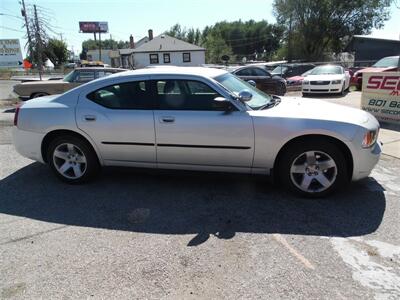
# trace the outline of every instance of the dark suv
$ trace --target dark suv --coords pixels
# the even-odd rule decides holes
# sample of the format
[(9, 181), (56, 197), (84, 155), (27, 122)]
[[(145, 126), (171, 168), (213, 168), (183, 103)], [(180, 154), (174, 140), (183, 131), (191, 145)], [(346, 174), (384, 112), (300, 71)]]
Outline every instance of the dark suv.
[(274, 76), (279, 76), (286, 79), (287, 78), (300, 75), (315, 67), (315, 65), (311, 64), (295, 63), (297, 64), (282, 64), (276, 67), (271, 73)]
[(272, 76), (264, 67), (258, 66), (239, 66), (237, 67), (232, 67), (228, 68), (228, 71), (237, 76), (241, 79), (247, 81), (254, 81), (257, 88), (269, 94), (273, 94), (283, 96), (286, 92), (286, 83), (284, 79), (278, 76)]

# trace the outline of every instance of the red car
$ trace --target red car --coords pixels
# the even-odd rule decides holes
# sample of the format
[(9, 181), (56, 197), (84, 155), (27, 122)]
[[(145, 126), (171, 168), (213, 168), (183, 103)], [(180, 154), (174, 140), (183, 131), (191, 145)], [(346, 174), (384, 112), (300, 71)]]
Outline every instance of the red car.
[(395, 71), (399, 69), (399, 56), (393, 56), (389, 57), (386, 57), (381, 59), (373, 65), (370, 67), (362, 69), (354, 73), (354, 74), (351, 79), (350, 85), (352, 86), (356, 86), (357, 89), (360, 90), (362, 89), (362, 81), (363, 73), (366, 72), (386, 72)]

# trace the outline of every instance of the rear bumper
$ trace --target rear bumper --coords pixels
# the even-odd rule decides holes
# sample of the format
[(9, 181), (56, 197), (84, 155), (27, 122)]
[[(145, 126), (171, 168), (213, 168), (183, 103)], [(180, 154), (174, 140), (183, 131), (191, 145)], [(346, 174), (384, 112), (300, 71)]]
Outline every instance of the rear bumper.
[(44, 133), (39, 133), (28, 131), (22, 130), (15, 126), (14, 126), (12, 131), (13, 139), (13, 143), (15, 148), (17, 152), (23, 156), (39, 162), (44, 163), (41, 151), (41, 147), (42, 141), (45, 135)]

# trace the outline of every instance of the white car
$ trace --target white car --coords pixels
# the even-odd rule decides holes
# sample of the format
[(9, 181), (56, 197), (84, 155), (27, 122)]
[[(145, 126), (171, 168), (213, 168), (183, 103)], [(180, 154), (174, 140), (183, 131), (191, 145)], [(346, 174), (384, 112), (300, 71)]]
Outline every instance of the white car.
[(367, 112), (313, 99), (287, 98), (267, 95), (226, 71), (210, 68), (172, 67), (168, 68), (152, 68), (124, 72), (90, 82), (60, 95), (45, 96), (28, 101), (16, 110), (13, 132), (15, 149), (22, 155), (37, 161), (48, 164), (59, 178), (69, 183), (78, 183), (86, 181), (98, 173), (100, 166), (122, 166), (232, 172), (272, 175), (290, 189), (303, 195), (316, 197), (326, 195), (343, 186), (350, 181), (367, 177), (379, 159), (381, 151), (380, 144), (376, 142), (379, 128), (377, 120)]
[(350, 76), (349, 72), (345, 70), (342, 66), (330, 65), (325, 65), (316, 67), (305, 77), (302, 83), (302, 90), (303, 96), (314, 93), (329, 93), (344, 94), (346, 90), (348, 90), (350, 83)]

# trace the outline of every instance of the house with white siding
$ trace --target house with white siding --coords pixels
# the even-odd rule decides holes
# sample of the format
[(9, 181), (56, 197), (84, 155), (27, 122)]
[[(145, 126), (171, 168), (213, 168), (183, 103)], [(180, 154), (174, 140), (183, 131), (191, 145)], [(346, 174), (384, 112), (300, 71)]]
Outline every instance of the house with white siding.
[(149, 41), (131, 50), (133, 56), (134, 68), (142, 68), (153, 65), (163, 65), (186, 66), (199, 66), (205, 63), (205, 48), (200, 47), (169, 36), (164, 34), (152, 38), (152, 34), (149, 34)]

